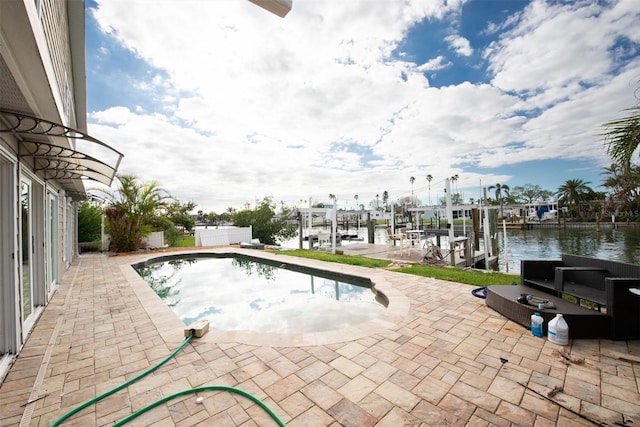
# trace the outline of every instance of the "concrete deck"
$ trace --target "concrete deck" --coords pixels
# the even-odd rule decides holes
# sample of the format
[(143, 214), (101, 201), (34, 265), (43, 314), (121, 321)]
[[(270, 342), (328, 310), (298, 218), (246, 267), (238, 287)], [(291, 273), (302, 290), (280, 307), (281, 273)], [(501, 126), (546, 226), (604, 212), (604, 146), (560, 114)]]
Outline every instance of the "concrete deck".
[[(345, 330), (283, 336), (210, 330), (203, 338), (195, 339), (165, 365), (134, 384), (81, 411), (64, 422), (64, 426), (107, 426), (168, 394), (203, 385), (228, 385), (247, 391), (262, 400), (289, 426), (424, 426), (437, 425), (510, 426), (593, 425), (591, 422), (640, 426), (640, 341), (572, 340), (570, 346), (558, 347), (499, 315), (471, 295), (469, 286), (389, 271), (325, 263), (250, 250), (231, 249), (240, 252), (369, 277), (390, 299), (389, 309), (380, 318)], [(129, 266), (158, 254), (108, 257), (100, 254), (82, 254), (71, 266), (0, 388), (0, 425), (47, 426), (84, 402), (132, 378), (162, 360), (182, 343), (184, 326)], [(198, 393), (204, 400), (200, 405), (192, 394), (158, 406), (129, 424), (139, 426), (267, 426), (276, 424), (258, 405), (239, 395), (219, 391)], [(555, 387), (563, 387), (554, 397), (545, 397)], [(227, 247), (209, 251), (230, 251)]]
[[(421, 261), (423, 256), (424, 250), (418, 247), (412, 248), (409, 252), (406, 248), (402, 250), (398, 247), (394, 247), (390, 251), (386, 245), (378, 245), (358, 242), (353, 244), (352, 242), (338, 247), (335, 250), (340, 250), (345, 254), (352, 255), (356, 255), (398, 262), (416, 263)], [(443, 265), (449, 262), (449, 258), (447, 257), (443, 260)], [(331, 252), (330, 246), (322, 249)], [(462, 261), (458, 255), (455, 262)]]

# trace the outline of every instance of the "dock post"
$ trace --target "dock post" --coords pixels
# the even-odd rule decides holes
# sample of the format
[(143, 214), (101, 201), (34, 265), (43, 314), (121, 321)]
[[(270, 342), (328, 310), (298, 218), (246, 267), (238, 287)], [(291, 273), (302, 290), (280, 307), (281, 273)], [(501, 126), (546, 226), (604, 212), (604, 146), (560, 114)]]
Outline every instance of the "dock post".
[(475, 251), (479, 251), (480, 249), (479, 241), (480, 225), (480, 211), (476, 208), (472, 208), (472, 222), (473, 236), (472, 243)]
[(308, 202), (309, 207), (308, 218), (308, 234), (309, 250), (313, 250), (313, 242), (311, 237), (312, 225), (312, 199), (313, 198), (309, 197)]
[(303, 219), (301, 214), (299, 210), (298, 212), (298, 216), (299, 232), (299, 249), (303, 249)]
[(450, 262), (450, 266), (456, 266), (455, 249), (455, 234), (453, 220), (452, 202), (450, 184), (450, 178), (445, 178), (445, 184), (447, 216), (447, 223), (448, 233)]
[(373, 221), (371, 219), (371, 214), (369, 211), (367, 214), (367, 223), (368, 239), (368, 243), (370, 244), (374, 244), (375, 242), (375, 229)]

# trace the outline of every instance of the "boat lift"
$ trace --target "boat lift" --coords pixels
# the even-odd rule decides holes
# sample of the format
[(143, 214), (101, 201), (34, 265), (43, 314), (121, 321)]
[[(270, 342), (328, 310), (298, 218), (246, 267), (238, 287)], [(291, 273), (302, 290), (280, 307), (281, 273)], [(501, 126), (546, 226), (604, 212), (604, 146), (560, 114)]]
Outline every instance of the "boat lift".
[(336, 253), (337, 220), (337, 203), (334, 202), (332, 208), (316, 208), (312, 207), (312, 199), (310, 196), (308, 200), (309, 206), (308, 208), (300, 208), (298, 209), (301, 214), (308, 214), (308, 232), (309, 250), (313, 249), (313, 240), (311, 239), (312, 223), (313, 214), (322, 214), (331, 221), (331, 242), (332, 254)]

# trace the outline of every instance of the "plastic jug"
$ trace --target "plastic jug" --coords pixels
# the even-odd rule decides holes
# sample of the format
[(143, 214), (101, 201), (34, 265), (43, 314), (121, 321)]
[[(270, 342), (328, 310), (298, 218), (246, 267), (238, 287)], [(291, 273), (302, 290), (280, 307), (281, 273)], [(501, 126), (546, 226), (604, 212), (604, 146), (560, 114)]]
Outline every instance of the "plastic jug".
[(540, 314), (539, 312), (535, 312), (531, 317), (531, 331), (534, 336), (539, 337), (543, 337), (543, 328), (544, 320)]
[(568, 345), (569, 341), (569, 328), (562, 314), (557, 314), (555, 318), (551, 320), (548, 324), (548, 340), (553, 343), (560, 345)]

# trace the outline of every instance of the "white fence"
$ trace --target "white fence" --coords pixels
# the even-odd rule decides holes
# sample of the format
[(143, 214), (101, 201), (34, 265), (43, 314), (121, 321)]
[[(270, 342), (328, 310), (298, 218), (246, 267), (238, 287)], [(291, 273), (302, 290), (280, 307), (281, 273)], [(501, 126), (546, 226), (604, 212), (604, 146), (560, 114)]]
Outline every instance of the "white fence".
[(157, 248), (161, 248), (165, 247), (164, 238), (164, 231), (160, 231), (156, 232), (152, 232), (149, 236), (145, 237), (143, 237), (147, 247), (152, 249)]
[(222, 228), (200, 229), (195, 229), (195, 246), (217, 246), (235, 244), (252, 241), (252, 227), (232, 227), (228, 228)]
[[(149, 236), (144, 236), (143, 240), (145, 247), (153, 249), (166, 247), (164, 240), (164, 231), (160, 231), (156, 232), (152, 232)], [(101, 241), (102, 250), (105, 252), (109, 250), (110, 240), (110, 235), (103, 233)]]

